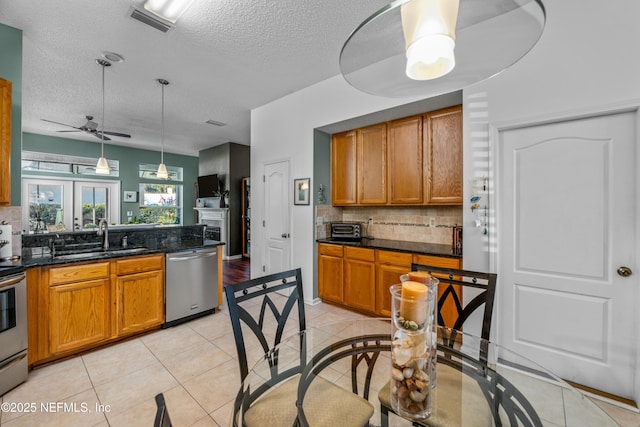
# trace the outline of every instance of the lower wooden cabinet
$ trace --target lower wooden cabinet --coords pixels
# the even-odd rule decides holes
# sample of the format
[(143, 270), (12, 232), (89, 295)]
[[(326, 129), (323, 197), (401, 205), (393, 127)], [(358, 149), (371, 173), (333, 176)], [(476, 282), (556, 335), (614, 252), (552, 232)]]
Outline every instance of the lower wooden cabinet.
[(28, 283), (27, 293), (29, 328), (29, 364), (33, 365), (39, 362), (46, 362), (77, 353), (120, 338), (157, 327), (164, 322), (164, 254), (124, 258), (98, 262), (78, 263), (29, 269), (27, 273)]
[(422, 255), (409, 253), (321, 243), (318, 246), (318, 296), (324, 301), (338, 304), (345, 307), (369, 314), (387, 317), (391, 317), (391, 299), (389, 287), (394, 284), (400, 283), (400, 275), (410, 272), (412, 262), (434, 266), (457, 268), (461, 268), (461, 259), (455, 258)]
[(51, 286), (49, 292), (49, 328), (50, 354), (55, 355), (86, 347), (107, 340), (110, 336), (109, 278), (89, 281), (82, 281), (66, 284)]
[[(413, 257), (413, 262), (417, 264), (427, 265), (437, 267), (459, 269), (462, 267), (460, 259), (454, 258), (447, 258), (416, 254)], [(452, 298), (447, 298), (444, 305), (440, 310), (444, 320), (444, 325), (453, 325), (458, 316), (457, 312), (457, 308)], [(455, 292), (460, 300), (462, 302), (462, 290), (460, 286), (452, 285), (443, 286), (444, 285), (438, 285), (438, 301), (448, 286), (453, 286)], [(438, 274), (434, 274), (435, 278), (439, 276)]]
[(375, 254), (373, 249), (357, 248), (347, 246), (344, 249), (344, 279), (345, 301), (346, 305), (361, 310), (371, 312), (375, 311), (375, 272), (376, 268), (375, 261)]
[(344, 303), (343, 268), (343, 245), (318, 244), (318, 293), (319, 297), (325, 300), (337, 303)]

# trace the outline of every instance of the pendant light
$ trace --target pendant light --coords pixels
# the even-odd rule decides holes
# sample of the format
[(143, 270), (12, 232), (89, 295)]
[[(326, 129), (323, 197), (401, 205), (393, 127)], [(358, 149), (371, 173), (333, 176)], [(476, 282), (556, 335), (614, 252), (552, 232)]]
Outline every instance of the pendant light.
[(461, 90), (470, 85), (492, 77), (516, 63), (534, 47), (542, 35), (546, 21), (546, 12), (542, 0), (391, 0), (388, 4), (363, 21), (351, 34), (342, 47), (339, 60), (341, 74), (351, 86), (361, 91), (378, 96), (424, 98), (436, 96)]
[(157, 79), (158, 83), (162, 85), (162, 134), (161, 157), (161, 162), (158, 168), (157, 173), (157, 178), (164, 179), (168, 179), (168, 172), (165, 164), (164, 163), (164, 141), (165, 137), (164, 114), (164, 88), (170, 83), (164, 79)]
[(109, 61), (102, 59), (96, 59), (96, 63), (102, 66), (102, 118), (101, 123), (102, 131), (100, 132), (101, 146), (101, 155), (97, 162), (96, 169), (96, 174), (106, 175), (110, 175), (110, 169), (107, 161), (104, 155), (104, 140), (105, 106), (105, 67), (111, 66), (111, 63)]

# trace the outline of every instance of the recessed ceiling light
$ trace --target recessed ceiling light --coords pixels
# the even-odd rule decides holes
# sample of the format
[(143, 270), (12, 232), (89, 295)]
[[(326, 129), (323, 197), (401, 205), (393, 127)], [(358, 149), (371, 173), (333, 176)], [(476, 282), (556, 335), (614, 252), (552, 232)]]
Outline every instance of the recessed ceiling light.
[(227, 124), (222, 122), (209, 119), (205, 123), (217, 126), (224, 126)]
[(124, 61), (124, 57), (121, 55), (117, 53), (105, 51), (102, 52), (102, 57), (110, 61), (115, 63), (119, 63)]

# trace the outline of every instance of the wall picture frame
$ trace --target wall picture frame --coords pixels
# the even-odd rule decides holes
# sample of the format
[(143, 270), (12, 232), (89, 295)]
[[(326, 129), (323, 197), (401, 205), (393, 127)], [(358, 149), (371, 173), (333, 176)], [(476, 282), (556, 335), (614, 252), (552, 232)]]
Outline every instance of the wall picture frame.
[(294, 179), (294, 205), (310, 205), (310, 178), (302, 178), (300, 179)]
[(124, 191), (124, 202), (137, 202), (138, 200), (138, 192), (136, 191)]

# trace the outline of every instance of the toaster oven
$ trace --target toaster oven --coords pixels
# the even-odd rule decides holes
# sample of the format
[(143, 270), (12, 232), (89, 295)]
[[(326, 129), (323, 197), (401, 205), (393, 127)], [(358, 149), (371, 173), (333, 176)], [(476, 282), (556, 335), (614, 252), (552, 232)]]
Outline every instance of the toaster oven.
[(359, 222), (331, 222), (331, 239), (335, 240), (354, 241), (360, 241), (364, 237), (363, 232), (363, 224)]

